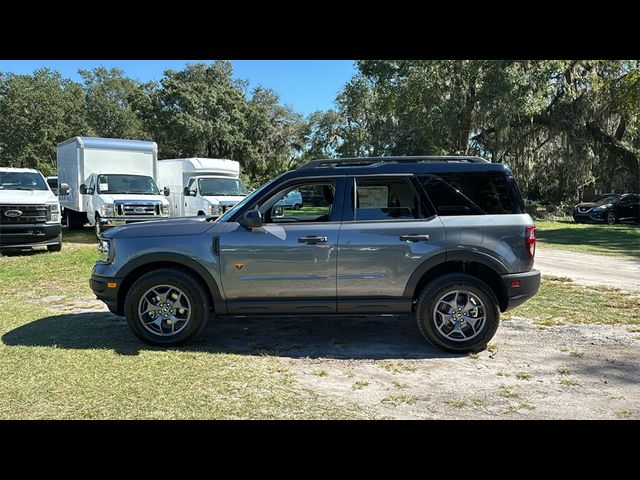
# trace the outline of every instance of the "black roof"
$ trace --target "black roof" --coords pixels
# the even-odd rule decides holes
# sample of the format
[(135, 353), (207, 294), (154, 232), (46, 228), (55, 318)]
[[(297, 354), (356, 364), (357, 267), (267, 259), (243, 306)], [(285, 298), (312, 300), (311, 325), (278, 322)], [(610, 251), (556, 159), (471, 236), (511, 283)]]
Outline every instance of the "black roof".
[(295, 177), (302, 176), (351, 175), (382, 174), (399, 174), (403, 173), (420, 174), (443, 172), (480, 172), (493, 171), (511, 174), (510, 170), (506, 165), (498, 163), (491, 163), (479, 157), (469, 156), (394, 156), (392, 157), (361, 157), (330, 159), (319, 159), (310, 161), (292, 172), (288, 172), (287, 176)]

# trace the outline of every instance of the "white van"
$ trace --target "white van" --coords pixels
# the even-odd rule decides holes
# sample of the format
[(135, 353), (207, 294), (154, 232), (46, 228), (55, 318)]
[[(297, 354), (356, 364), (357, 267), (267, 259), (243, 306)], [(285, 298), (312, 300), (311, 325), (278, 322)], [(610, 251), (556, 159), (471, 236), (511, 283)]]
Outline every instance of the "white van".
[[(58, 199), (41, 173), (37, 170), (24, 168), (0, 168), (0, 249), (14, 248), (19, 249), (46, 246), (48, 250), (53, 252), (60, 251), (62, 247), (61, 220), (61, 211)], [(61, 193), (68, 193), (69, 186), (61, 183), (59, 189)]]
[[(155, 181), (157, 174), (157, 146), (155, 142), (87, 137), (75, 137), (57, 145), (57, 164), (59, 181), (67, 183), (70, 187), (69, 195), (60, 195), (60, 203), (65, 209), (68, 228), (81, 228), (87, 221), (94, 226), (98, 237), (104, 228), (130, 223), (169, 217), (169, 202), (159, 190)], [(169, 191), (165, 190), (164, 195), (168, 197)]]
[(240, 170), (239, 162), (226, 159), (196, 158), (186, 158), (184, 159), (164, 159), (158, 161), (158, 185), (165, 187), (170, 191), (170, 200), (172, 216), (178, 217), (204, 215), (217, 217), (233, 206), (245, 197), (248, 192), (239, 176)]

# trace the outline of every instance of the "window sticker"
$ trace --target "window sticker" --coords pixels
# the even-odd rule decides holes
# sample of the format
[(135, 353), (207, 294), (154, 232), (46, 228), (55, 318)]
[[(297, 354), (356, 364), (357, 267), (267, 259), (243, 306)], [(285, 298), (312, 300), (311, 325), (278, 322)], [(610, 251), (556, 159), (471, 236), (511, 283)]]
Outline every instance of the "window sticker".
[(388, 186), (358, 186), (357, 191), (359, 202), (358, 208), (388, 208)]
[(100, 190), (103, 191), (107, 191), (109, 190), (108, 183), (100, 183)]

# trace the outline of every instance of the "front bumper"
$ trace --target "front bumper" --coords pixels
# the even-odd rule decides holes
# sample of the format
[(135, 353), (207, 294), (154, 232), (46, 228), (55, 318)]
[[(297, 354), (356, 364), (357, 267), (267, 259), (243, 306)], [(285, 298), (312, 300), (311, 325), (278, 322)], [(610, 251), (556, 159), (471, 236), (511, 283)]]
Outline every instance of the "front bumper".
[(138, 217), (134, 216), (120, 217), (101, 217), (101, 223), (104, 230), (114, 227), (133, 223), (137, 223), (147, 221), (164, 220), (170, 218), (168, 215), (163, 215), (161, 216), (142, 216)]
[(507, 305), (504, 311), (512, 309), (520, 305), (536, 294), (539, 288), (541, 276), (540, 271), (532, 269), (531, 271), (522, 273), (503, 275), (502, 277), (507, 293)]
[(602, 211), (596, 211), (590, 210), (592, 211), (582, 213), (574, 209), (573, 213), (573, 217), (576, 222), (594, 222), (596, 223), (605, 221), (604, 212)]
[(118, 277), (106, 277), (95, 274), (95, 266), (90, 279), (90, 287), (96, 296), (96, 298), (104, 302), (112, 313), (122, 316), (124, 314), (123, 309), (123, 305), (118, 305), (118, 295), (120, 288), (123, 279)]
[(61, 228), (61, 224), (4, 224), (0, 226), (0, 248), (27, 248), (39, 246), (45, 246), (58, 244), (62, 242)]

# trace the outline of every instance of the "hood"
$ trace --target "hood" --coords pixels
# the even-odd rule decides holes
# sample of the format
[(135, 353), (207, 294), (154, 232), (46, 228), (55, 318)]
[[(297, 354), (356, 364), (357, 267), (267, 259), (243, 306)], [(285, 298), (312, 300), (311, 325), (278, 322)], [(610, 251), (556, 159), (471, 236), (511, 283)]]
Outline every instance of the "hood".
[(162, 202), (160, 203), (168, 204), (168, 200), (164, 196), (160, 195), (154, 195), (132, 194), (98, 194), (104, 203), (113, 203), (116, 201), (142, 201), (155, 202), (159, 200)]
[(101, 234), (105, 238), (144, 237), (171, 236), (175, 236), (196, 235), (201, 234), (215, 226), (222, 225), (210, 221), (206, 221), (206, 217), (186, 217), (153, 221), (148, 221), (133, 223), (112, 228)]
[(57, 197), (49, 190), (0, 190), (0, 204), (22, 204), (26, 205), (43, 204), (49, 201), (57, 201)]
[(226, 205), (234, 205), (246, 197), (243, 195), (238, 196), (204, 196), (203, 198), (213, 204)]

